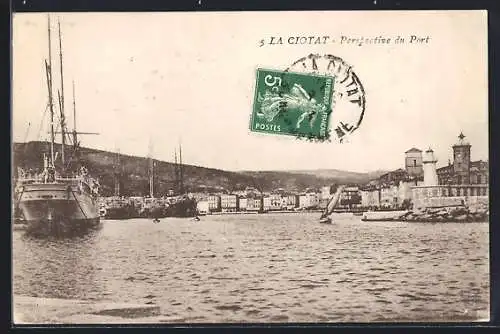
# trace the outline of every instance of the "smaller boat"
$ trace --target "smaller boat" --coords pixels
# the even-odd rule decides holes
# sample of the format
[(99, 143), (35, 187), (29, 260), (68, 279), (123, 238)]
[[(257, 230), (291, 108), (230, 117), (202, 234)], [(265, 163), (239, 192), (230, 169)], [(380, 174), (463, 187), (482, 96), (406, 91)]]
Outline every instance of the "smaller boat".
[(194, 216), (196, 217), (192, 218), (193, 221), (200, 221), (201, 220), (198, 216)]
[(324, 218), (320, 218), (319, 223), (328, 224), (332, 224), (332, 219), (328, 217), (322, 217)]
[(161, 221), (157, 218), (155, 218), (154, 220), (153, 218), (153, 223), (158, 223)]
[(327, 205), (319, 220), (320, 223), (328, 224), (332, 224), (332, 220), (330, 216), (333, 212), (335, 207), (339, 201), (341, 196), (342, 191), (344, 190), (345, 186), (339, 186), (337, 190), (333, 196), (332, 196)]

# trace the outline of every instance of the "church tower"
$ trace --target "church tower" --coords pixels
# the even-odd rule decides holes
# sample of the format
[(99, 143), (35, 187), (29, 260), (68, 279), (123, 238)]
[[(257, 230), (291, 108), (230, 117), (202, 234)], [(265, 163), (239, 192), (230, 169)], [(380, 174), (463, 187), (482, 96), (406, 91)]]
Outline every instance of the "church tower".
[(471, 145), (463, 139), (465, 138), (462, 132), (458, 135), (459, 142), (453, 146), (453, 155), (454, 159), (453, 164), (453, 168), (455, 179), (456, 184), (470, 184), (470, 174), (471, 156), (470, 158)]

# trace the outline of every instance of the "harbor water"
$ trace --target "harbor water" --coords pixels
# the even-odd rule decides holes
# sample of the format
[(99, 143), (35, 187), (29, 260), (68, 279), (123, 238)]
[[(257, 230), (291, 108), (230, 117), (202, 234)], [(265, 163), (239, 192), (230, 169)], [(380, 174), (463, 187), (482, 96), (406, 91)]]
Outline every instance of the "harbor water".
[(42, 297), (160, 305), (162, 314), (178, 322), (208, 323), (213, 322), (333, 322), (470, 321), (477, 320), (489, 313), (489, 227), (487, 223), (439, 223), (361, 222), (360, 217), (349, 214), (333, 214), (333, 224), (318, 224), (318, 213), (291, 213), (285, 214), (231, 215), (205, 216), (199, 221), (177, 218), (166, 218), (157, 223), (144, 219), (117, 221), (103, 221), (102, 228), (86, 236), (70, 240), (33, 239), (18, 231), (13, 232), (13, 287), (15, 295)]

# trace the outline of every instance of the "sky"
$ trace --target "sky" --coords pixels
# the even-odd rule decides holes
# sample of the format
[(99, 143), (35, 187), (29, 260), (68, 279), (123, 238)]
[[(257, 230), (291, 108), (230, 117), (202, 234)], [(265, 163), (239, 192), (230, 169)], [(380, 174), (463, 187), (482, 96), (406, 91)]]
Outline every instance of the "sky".
[[(423, 150), (432, 147), (438, 159), (438, 166), (447, 164), (461, 130), (472, 146), (472, 160), (488, 160), (487, 20), (485, 11), (402, 12), (341, 12), (99, 13), (51, 13), (54, 96), (60, 86), (57, 21), (61, 24), (63, 52), (65, 107), (69, 128), (72, 129), (72, 80), (75, 84), (78, 130), (100, 134), (80, 136), (82, 146), (142, 156), (150, 155), (159, 160), (173, 161), (175, 148), (181, 143), (184, 163), (228, 170), (269, 170), (336, 169), (360, 172), (404, 168), (404, 152), (414, 146)], [(257, 68), (285, 69), (298, 59), (311, 53), (332, 54), (351, 64), (366, 92), (366, 109), (362, 124), (345, 143), (308, 143), (291, 137), (252, 133), (249, 129)], [(48, 57), (47, 13), (15, 13), (13, 20), (13, 88), (12, 135), (15, 142), (47, 139), (47, 115), (43, 116), (48, 101), (44, 62)], [(259, 41), (274, 36), (321, 36), (374, 38), (416, 35), (430, 38), (426, 44), (357, 45), (351, 44), (259, 46)]]

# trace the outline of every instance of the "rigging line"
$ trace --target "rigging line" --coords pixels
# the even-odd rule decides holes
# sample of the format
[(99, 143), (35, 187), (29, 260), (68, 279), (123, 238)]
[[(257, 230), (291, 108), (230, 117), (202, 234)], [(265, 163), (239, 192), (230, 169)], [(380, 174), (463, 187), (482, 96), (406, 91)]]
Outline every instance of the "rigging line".
[(23, 186), (19, 195), (16, 199), (16, 203), (14, 211), (15, 210), (19, 210), (20, 203), (25, 190), (24, 186)]
[(49, 107), (49, 105), (47, 104), (43, 115), (42, 116), (42, 117), (39, 128), (37, 135), (37, 138), (41, 137), (40, 136), (40, 134), (42, 130), (42, 128), (44, 121), (46, 115)]
[(86, 220), (87, 219), (88, 221), (88, 218), (86, 214), (80, 204), (72, 188), (71, 189), (71, 193), (72, 193), (75, 200), (75, 201), (80, 209), (82, 213)]
[(28, 126), (25, 134), (23, 140), (23, 142), (26, 142), (27, 136), (28, 136), (31, 125), (31, 122), (28, 122)]

